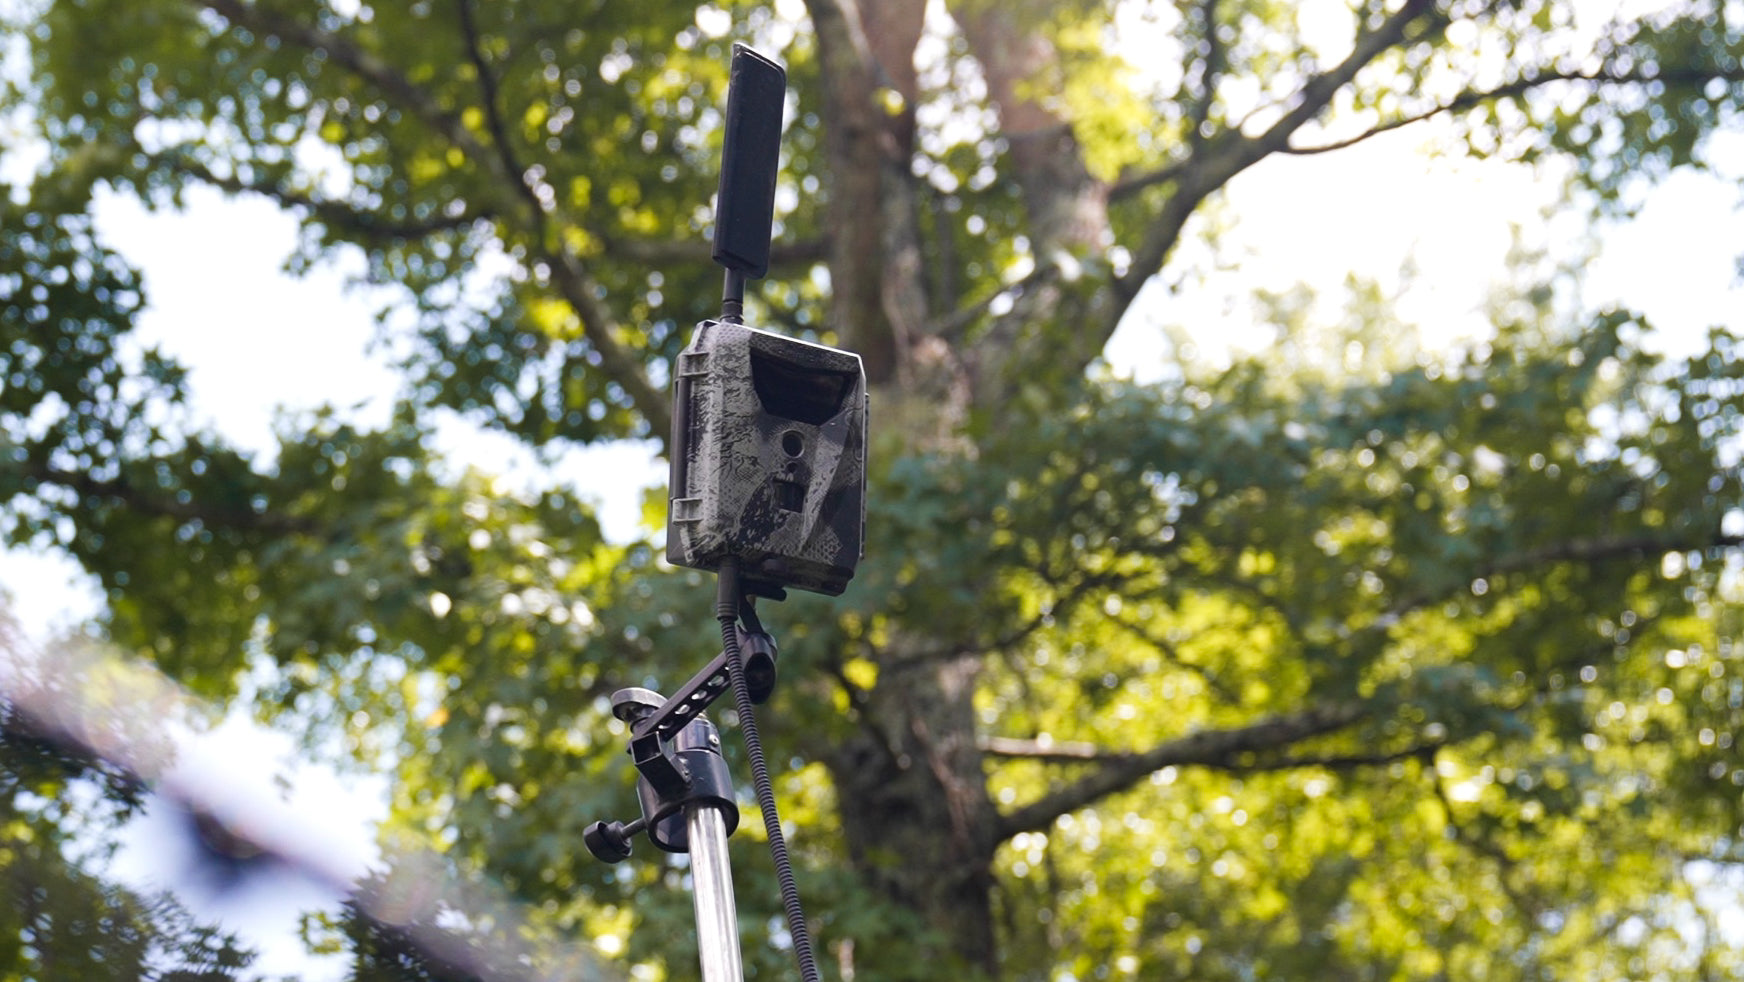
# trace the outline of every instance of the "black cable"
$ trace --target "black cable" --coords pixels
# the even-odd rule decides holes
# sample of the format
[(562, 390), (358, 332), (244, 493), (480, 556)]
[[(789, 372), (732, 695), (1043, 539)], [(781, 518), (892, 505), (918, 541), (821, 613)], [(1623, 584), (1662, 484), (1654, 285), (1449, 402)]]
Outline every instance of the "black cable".
[(728, 559), (721, 566), (718, 576), (717, 618), (720, 622), (737, 715), (751, 765), (755, 790), (767, 836), (797, 961), (803, 982), (819, 982), (820, 977), (799, 897), (796, 880), (782, 831), (766, 760), (757, 729), (736, 626), (741, 603), (736, 560)]

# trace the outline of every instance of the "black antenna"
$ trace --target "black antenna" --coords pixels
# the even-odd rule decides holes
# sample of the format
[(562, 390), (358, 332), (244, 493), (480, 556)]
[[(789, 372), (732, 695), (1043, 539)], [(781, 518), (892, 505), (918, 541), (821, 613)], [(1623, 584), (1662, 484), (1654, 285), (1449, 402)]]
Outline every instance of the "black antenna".
[(726, 269), (722, 321), (741, 322), (745, 281), (763, 277), (768, 270), (774, 199), (785, 94), (785, 68), (741, 43), (733, 45), (712, 258)]

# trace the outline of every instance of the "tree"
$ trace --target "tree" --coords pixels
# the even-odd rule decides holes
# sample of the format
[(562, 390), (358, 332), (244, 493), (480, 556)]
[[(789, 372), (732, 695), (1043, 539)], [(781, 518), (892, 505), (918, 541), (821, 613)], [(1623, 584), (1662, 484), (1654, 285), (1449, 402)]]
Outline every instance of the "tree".
[[(0, 273), (12, 541), (67, 549), (109, 590), (108, 635), (205, 693), (225, 695), (251, 660), (277, 668), (262, 706), (399, 768), (391, 841), (432, 841), (527, 902), (543, 925), (687, 973), (688, 914), (675, 865), (597, 866), (577, 848), (584, 823), (631, 808), (603, 697), (623, 683), (675, 684), (710, 651), (707, 586), (660, 563), (650, 542), (610, 543), (570, 488), (511, 496), (477, 472), (451, 477), (425, 447), (432, 413), (453, 409), (545, 452), (669, 432), (665, 382), (690, 324), (716, 309), (706, 237), (729, 40), (746, 39), (783, 58), (793, 80), (773, 274), (751, 297), (751, 319), (861, 352), (874, 392), (872, 549), (848, 595), (782, 607), (783, 684), (771, 717), (816, 933), (849, 976), (1050, 978), (1112, 972), (1201, 977), (1618, 977), (1737, 968), (1700, 890), (1743, 859), (1737, 785), (1741, 350), (1726, 330), (1685, 363), (1656, 358), (1639, 315), (1566, 303), (1566, 269), (1496, 305), (1493, 338), (1451, 356), (1404, 350), (1387, 296), (1354, 284), (1335, 359), (1324, 361), (1299, 297), (1260, 298), (1285, 344), (1222, 371), (1183, 360), (1163, 383), (1123, 383), (1098, 364), (1107, 341), (1233, 178), (1266, 161), (1342, 150), (1410, 125), (1439, 134), (1438, 152), (1567, 165), (1570, 208), (1624, 215), (1644, 181), (1709, 162), (1709, 134), (1736, 123), (1744, 39), (1723, 5), (1698, 0), (1596, 25), (1586, 7), (1553, 1), (1356, 4), (1310, 31), (1290, 5), (810, 0), (800, 20), (762, 5), (416, 2), (401, 6), (232, 0), (57, 0), (16, 19), (35, 71), (7, 100), (50, 149), (36, 181), (5, 196)], [(125, 345), (141, 284), (91, 233), (89, 197), (99, 185), (170, 207), (196, 185), (272, 198), (304, 220), (302, 263), (361, 249), (374, 278), (403, 286), (412, 327), (387, 317), (408, 380), (394, 425), (368, 433), (328, 413), (287, 426), (276, 458), (251, 458), (179, 419), (177, 366)], [(760, 974), (781, 962), (760, 865), (739, 863), (749, 959)], [(1154, 63), (1139, 65), (1107, 50), (1117, 17), (1155, 32)]]

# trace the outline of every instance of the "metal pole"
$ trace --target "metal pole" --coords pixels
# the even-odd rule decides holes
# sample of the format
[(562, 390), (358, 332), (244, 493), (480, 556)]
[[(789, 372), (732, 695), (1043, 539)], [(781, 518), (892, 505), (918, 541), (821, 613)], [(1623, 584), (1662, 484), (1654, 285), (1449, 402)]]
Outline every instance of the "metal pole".
[(743, 982), (742, 963), (727, 841), (728, 833), (718, 805), (695, 802), (685, 808), (692, 876), (692, 888), (703, 982)]

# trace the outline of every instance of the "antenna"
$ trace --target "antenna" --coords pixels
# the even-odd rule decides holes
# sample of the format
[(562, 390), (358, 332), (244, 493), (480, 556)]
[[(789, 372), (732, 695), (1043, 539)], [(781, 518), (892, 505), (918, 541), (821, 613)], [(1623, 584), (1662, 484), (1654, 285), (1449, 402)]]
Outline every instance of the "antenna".
[(785, 69), (778, 63), (740, 43), (733, 45), (718, 197), (712, 258), (726, 269), (722, 320), (736, 323), (742, 320), (745, 280), (764, 277), (768, 270), (773, 209), (786, 83)]

